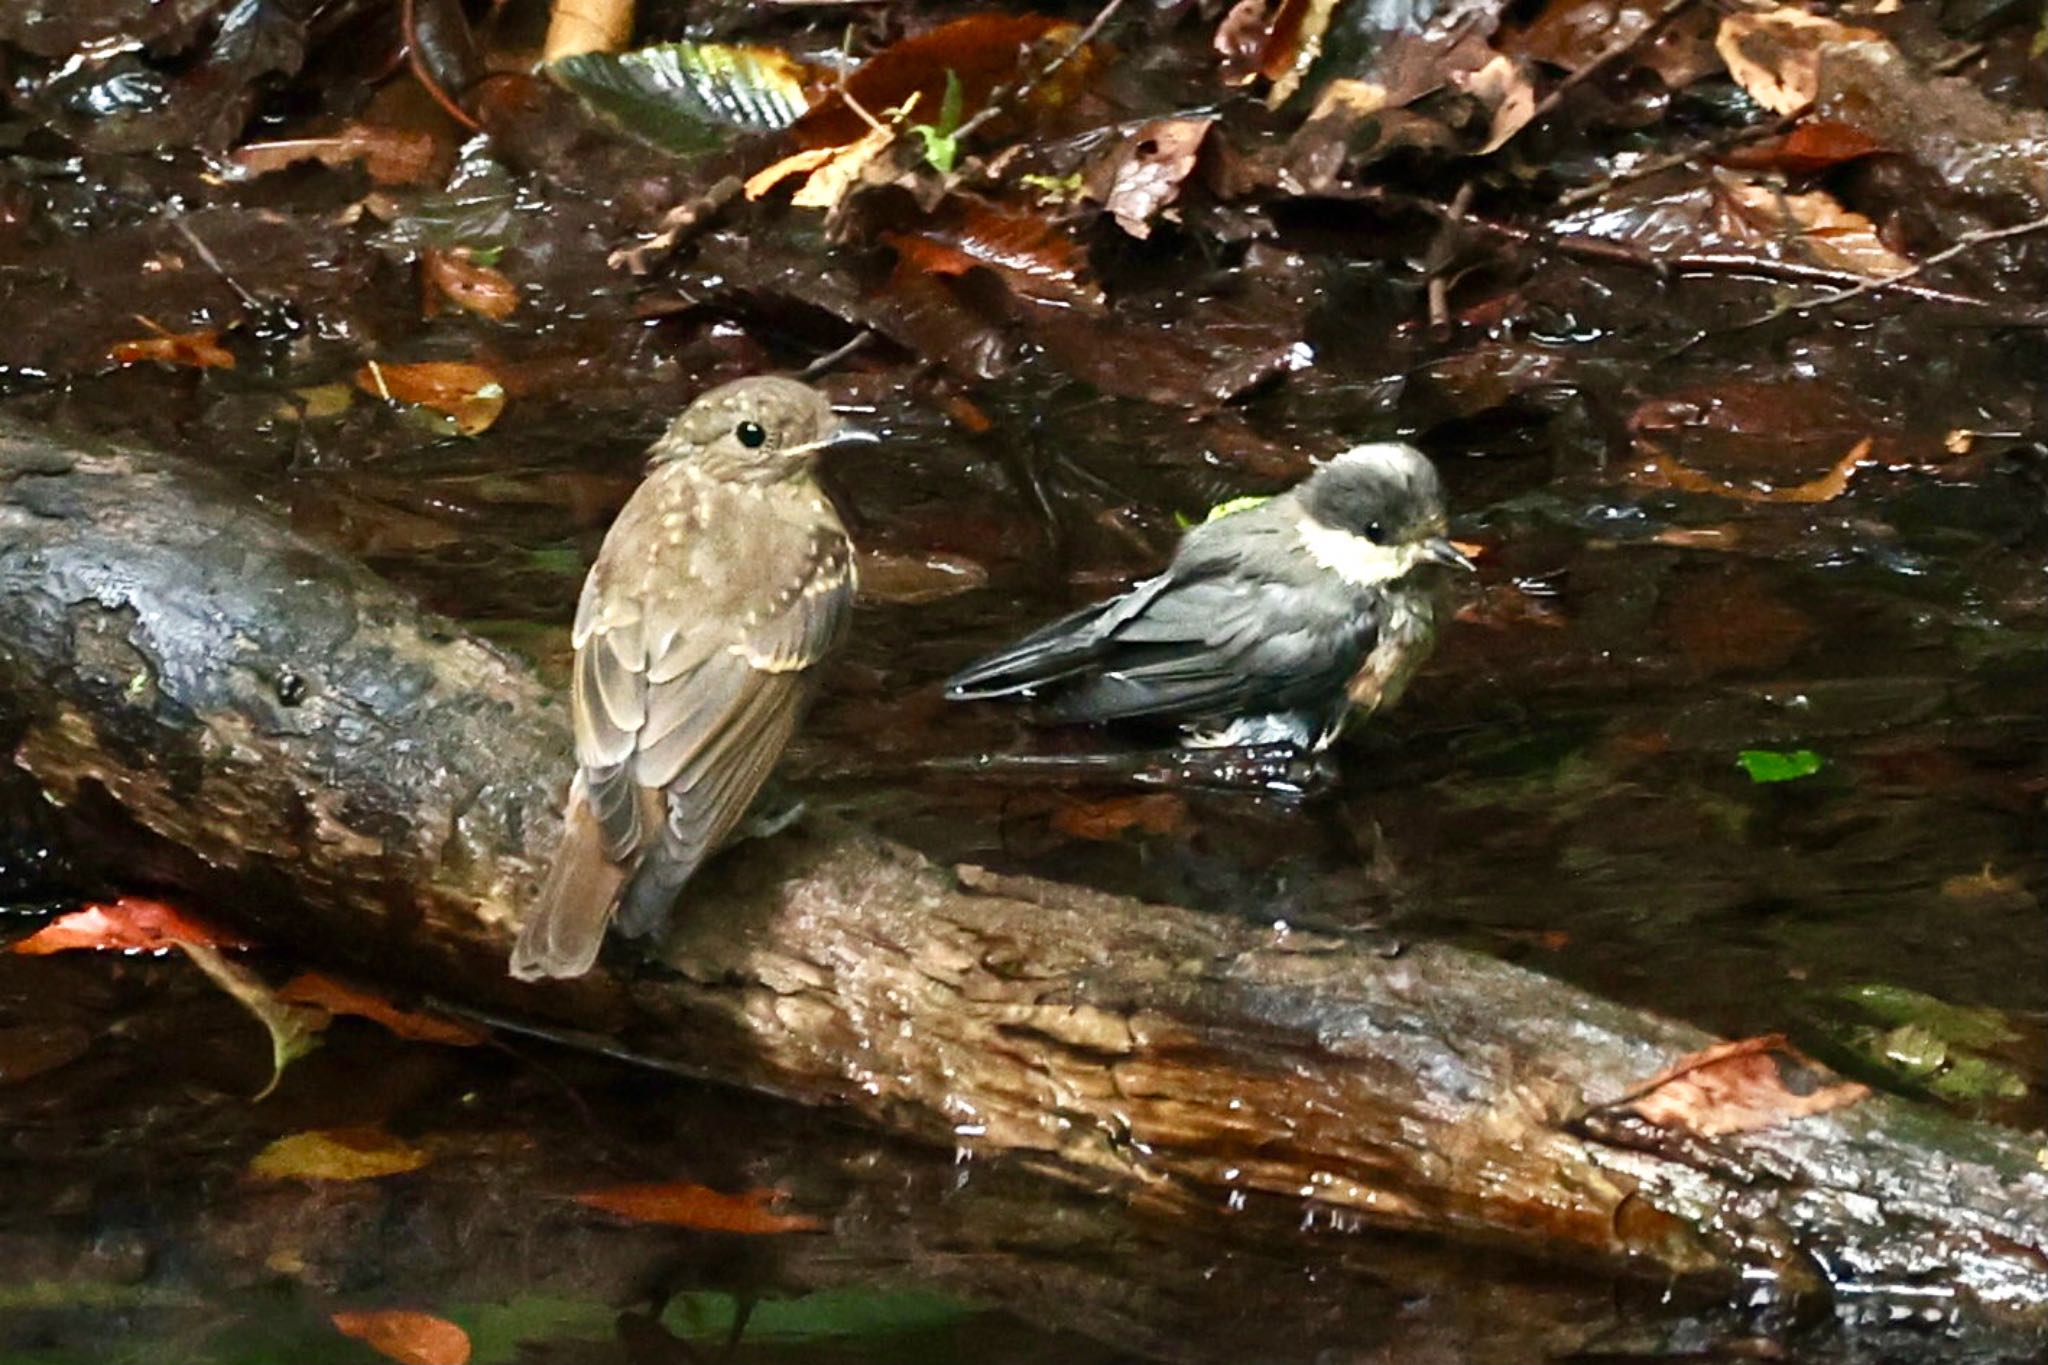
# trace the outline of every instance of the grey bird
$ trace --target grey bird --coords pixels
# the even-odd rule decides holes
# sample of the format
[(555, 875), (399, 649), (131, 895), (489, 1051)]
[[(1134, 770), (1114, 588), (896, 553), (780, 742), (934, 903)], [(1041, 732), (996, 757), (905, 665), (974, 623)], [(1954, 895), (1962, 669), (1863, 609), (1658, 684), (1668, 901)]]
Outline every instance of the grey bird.
[(1334, 742), (1350, 714), (1393, 705), (1435, 644), (1435, 603), (1425, 566), (1475, 567), (1446, 537), (1446, 515), (1438, 473), (1420, 451), (1401, 443), (1374, 443), (1344, 450), (1287, 493), (1190, 529), (1167, 569), (1120, 595), (1056, 621), (956, 674), (945, 686), (949, 700), (1016, 699), (1038, 701), (1054, 721), (1081, 723), (1147, 718), (1177, 723), (1193, 746), (1284, 744), (1303, 753), (1318, 753)]
[(570, 703), (577, 767), (568, 798), (563, 841), (511, 954), (510, 973), (520, 979), (579, 976), (592, 968), (610, 924), (634, 938), (660, 931), (686, 882), (739, 824), (791, 738), (813, 694), (818, 664), (841, 642), (855, 588), (854, 556), (840, 517), (813, 477), (816, 453), (837, 441), (865, 436), (843, 428), (824, 395), (794, 379), (761, 376), (727, 384), (700, 395), (651, 448), (648, 474), (611, 527), (583, 587), (573, 629), (575, 654)]

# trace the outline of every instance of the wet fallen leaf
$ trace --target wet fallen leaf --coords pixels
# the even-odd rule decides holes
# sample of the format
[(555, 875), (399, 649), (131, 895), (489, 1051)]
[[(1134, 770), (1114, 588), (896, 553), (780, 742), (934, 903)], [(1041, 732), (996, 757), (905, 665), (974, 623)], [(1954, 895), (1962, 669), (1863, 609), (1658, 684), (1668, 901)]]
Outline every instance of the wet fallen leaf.
[(1563, 629), (1569, 624), (1554, 598), (1526, 592), (1513, 583), (1497, 583), (1484, 586), (1456, 609), (1455, 619), (1461, 622), (1496, 629), (1511, 629), (1529, 626), (1551, 629)]
[(1759, 484), (1746, 486), (1725, 482), (1688, 467), (1639, 436), (1637, 446), (1649, 455), (1629, 473), (1631, 480), (1648, 487), (1670, 488), (1685, 492), (1707, 494), (1746, 502), (1808, 504), (1826, 502), (1842, 496), (1847, 490), (1850, 476), (1869, 459), (1875, 443), (1869, 438), (1859, 442), (1825, 474), (1816, 479), (1788, 487), (1775, 487)]
[(1136, 128), (1088, 178), (1088, 186), (1123, 230), (1138, 239), (1149, 238), (1152, 220), (1177, 199), (1194, 166), (1214, 121), (1207, 117), (1154, 119)]
[(1012, 212), (979, 200), (951, 199), (926, 223), (913, 232), (884, 233), (884, 238), (912, 265), (924, 272), (957, 277), (977, 268), (991, 270), (1020, 296), (1093, 307), (1103, 303), (1102, 290), (1088, 277), (1085, 250), (1073, 236), (1048, 219), (1035, 214)]
[(1737, 11), (1723, 17), (1714, 43), (1731, 75), (1759, 104), (1779, 115), (1791, 114), (1814, 101), (1819, 89), (1820, 50), (1827, 44), (1882, 40), (1882, 35), (1871, 29), (1854, 27), (1790, 6), (1783, 6), (1764, 12)]
[(765, 179), (773, 172), (784, 167), (808, 170), (807, 178), (792, 197), (792, 206), (832, 210), (861, 179), (864, 171), (888, 150), (895, 138), (891, 129), (880, 128), (845, 146), (825, 149), (829, 154), (814, 167), (799, 164), (805, 154), (799, 153), (778, 163), (748, 182), (749, 197), (757, 197), (756, 185), (763, 194), (775, 181)]
[(1817, 774), (1824, 766), (1823, 757), (1811, 750), (1782, 751), (1751, 749), (1741, 751), (1737, 757), (1737, 763), (1755, 784), (1773, 784), (1798, 780)]
[(774, 48), (674, 41), (620, 54), (586, 53), (551, 62), (546, 71), (600, 115), (634, 137), (668, 152), (687, 154), (712, 151), (729, 143), (733, 130), (771, 131), (795, 124), (811, 107), (810, 89), (823, 87), (823, 73)]
[(2021, 909), (2035, 905), (2036, 897), (2019, 877), (1995, 872), (1987, 863), (1978, 873), (1955, 875), (1944, 880), (1940, 888), (1941, 895), (1946, 899), (1981, 908), (2003, 907)]
[(1457, 86), (1478, 100), (1491, 116), (1488, 137), (1479, 150), (1482, 155), (1498, 150), (1533, 118), (1537, 107), (1535, 86), (1524, 63), (1506, 55), (1496, 55), (1476, 71), (1457, 80)]
[(1735, 207), (1750, 216), (1754, 225), (1781, 241), (1790, 236), (1813, 263), (1878, 279), (1912, 270), (1915, 263), (1884, 245), (1872, 220), (1848, 209), (1823, 190), (1795, 194), (1776, 186), (1725, 175), (1719, 177), (1722, 190)]
[(493, 370), (473, 363), (436, 361), (407, 364), (390, 364), (371, 361), (358, 371), (353, 379), (358, 389), (390, 401), (415, 404), (449, 416), (462, 436), (475, 436), (488, 429), (497, 419), (506, 404), (506, 389)]
[(187, 333), (169, 333), (145, 319), (138, 319), (158, 333), (153, 336), (119, 342), (109, 348), (108, 357), (114, 364), (127, 365), (147, 362), (197, 368), (236, 368), (235, 356), (219, 344), (219, 330), (210, 328)]
[(1744, 170), (1776, 171), (1792, 175), (1808, 175), (1885, 150), (1879, 142), (1861, 130), (1844, 123), (1822, 119), (1806, 119), (1785, 136), (1729, 149), (1717, 157), (1718, 164)]
[(944, 401), (945, 409), (954, 422), (972, 434), (984, 434), (994, 428), (993, 419), (968, 397), (962, 394), (947, 395)]
[(1773, 673), (1787, 665), (1814, 635), (1814, 623), (1807, 615), (1779, 598), (1764, 575), (1741, 568), (1680, 576), (1662, 605), (1660, 625), (1696, 670), (1710, 676), (1742, 672)]
[(358, 1339), (380, 1354), (403, 1365), (467, 1365), (473, 1348), (466, 1332), (457, 1324), (427, 1313), (408, 1310), (373, 1310), (334, 1313), (330, 1322), (345, 1336)]
[(932, 550), (919, 555), (901, 555), (866, 548), (857, 555), (859, 595), (863, 600), (900, 605), (925, 603), (955, 596), (986, 586), (988, 575), (982, 564), (962, 556)]
[(825, 1223), (809, 1215), (779, 1213), (772, 1207), (786, 1196), (774, 1189), (754, 1189), (733, 1196), (690, 1183), (628, 1185), (576, 1195), (577, 1203), (631, 1220), (711, 1231), (761, 1235), (824, 1230)]
[(274, 1180), (357, 1181), (402, 1174), (423, 1168), (431, 1160), (429, 1153), (375, 1128), (350, 1128), (300, 1132), (276, 1139), (253, 1158), (248, 1169), (255, 1178)]
[(217, 985), (250, 1012), (265, 1029), (271, 1041), (273, 1071), (269, 1082), (254, 1098), (263, 1099), (275, 1090), (290, 1063), (314, 1049), (331, 1018), (327, 1011), (283, 1002), (256, 973), (224, 958), (214, 947), (182, 941), (178, 946)]
[(223, 948), (249, 948), (248, 941), (215, 929), (163, 902), (125, 895), (110, 903), (90, 903), (51, 922), (12, 946), (15, 954), (40, 955), (73, 950), (99, 950), (164, 952), (187, 943)]
[(434, 1014), (401, 1009), (381, 997), (318, 973), (306, 972), (294, 977), (276, 991), (277, 998), (285, 1003), (315, 1007), (329, 1013), (356, 1016), (377, 1023), (398, 1037), (453, 1046), (476, 1046), (488, 1040), (488, 1034), (478, 1028)]
[(1823, 1113), (1855, 1103), (1869, 1094), (1868, 1086), (1836, 1080), (1831, 1073), (1793, 1047), (1783, 1035), (1773, 1034), (1716, 1045), (1683, 1058), (1613, 1107), (1655, 1125), (1707, 1138), (1774, 1127), (1791, 1120)]
[(1276, 108), (1290, 98), (1317, 57), (1339, 0), (1239, 0), (1220, 25), (1213, 46), (1224, 59), (1224, 78), (1232, 84), (1244, 84), (1258, 76), (1272, 82), (1267, 104)]
[(1155, 793), (1093, 802), (1075, 802), (1064, 804), (1052, 815), (1051, 824), (1054, 829), (1073, 838), (1095, 841), (1111, 841), (1133, 828), (1151, 835), (1167, 835), (1184, 825), (1188, 814), (1187, 806), (1180, 798), (1169, 793)]
[(1614, 52), (1624, 52), (1627, 63), (1655, 71), (1669, 90), (1683, 89), (1701, 77), (1718, 72), (1723, 64), (1712, 46), (1713, 18), (1711, 12), (1682, 15), (1647, 43), (1640, 37), (1658, 17), (1662, 7), (1636, 0), (1551, 0), (1530, 25), (1496, 39), (1504, 49), (1575, 73)]
[(87, 1054), (94, 1040), (94, 1033), (81, 1025), (62, 1023), (35, 1023), (0, 1028), (0, 1084), (17, 1083), (59, 1068)]
[(498, 270), (477, 262), (469, 248), (460, 247), (444, 250), (427, 246), (420, 255), (423, 312), (430, 318), (441, 313), (443, 301), (465, 310), (495, 320), (503, 320), (519, 307), (519, 287)]
[[(916, 100), (920, 108), (936, 113), (945, 104), (950, 78), (958, 83), (960, 114), (968, 118), (985, 107), (994, 89), (1041, 68), (1079, 34), (1078, 25), (1040, 15), (983, 13), (959, 18), (906, 38), (878, 52), (846, 78), (845, 95), (876, 118)], [(860, 139), (868, 130), (867, 122), (834, 90), (796, 124), (796, 134), (805, 147), (842, 146)], [(1066, 64), (1056, 80), (1039, 85), (1031, 98), (1035, 106), (1055, 106), (1071, 98), (1090, 66), (1085, 52)]]
[(230, 152), (228, 160), (246, 175), (263, 175), (311, 160), (335, 168), (360, 162), (372, 180), (381, 185), (433, 184), (443, 178), (449, 154), (442, 141), (429, 132), (353, 123), (336, 134), (320, 137), (294, 138), (247, 144)]

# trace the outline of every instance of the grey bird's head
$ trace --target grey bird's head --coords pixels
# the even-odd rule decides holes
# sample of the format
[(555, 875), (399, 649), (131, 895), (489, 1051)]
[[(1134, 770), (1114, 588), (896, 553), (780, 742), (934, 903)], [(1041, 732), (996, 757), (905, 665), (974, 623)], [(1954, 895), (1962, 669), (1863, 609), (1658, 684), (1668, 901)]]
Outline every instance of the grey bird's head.
[(873, 438), (843, 425), (824, 394), (799, 380), (778, 376), (757, 376), (729, 382), (700, 394), (650, 449), (653, 464), (690, 459), (718, 477), (757, 483), (772, 483), (809, 474), (816, 453), (835, 443)]
[(1431, 563), (1471, 570), (1475, 565), (1446, 538), (1447, 522), (1441, 485), (1436, 469), (1418, 449), (1400, 442), (1356, 445), (1325, 462), (1296, 491), (1304, 515), (1303, 538), (1317, 559), (1358, 587), (1373, 586), (1402, 578), (1417, 566)]

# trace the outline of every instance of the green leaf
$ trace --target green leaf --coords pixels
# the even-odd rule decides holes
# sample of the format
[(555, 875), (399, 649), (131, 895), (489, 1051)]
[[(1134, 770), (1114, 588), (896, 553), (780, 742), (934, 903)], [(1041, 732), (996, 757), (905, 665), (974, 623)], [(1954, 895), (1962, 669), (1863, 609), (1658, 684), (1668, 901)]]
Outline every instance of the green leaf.
[(1224, 501), (1211, 507), (1203, 519), (1203, 524), (1215, 521), (1227, 516), (1256, 507), (1270, 500), (1270, 495), (1248, 495)]
[(588, 53), (558, 59), (546, 68), (552, 77), (579, 96), (589, 108), (635, 138), (674, 154), (690, 155), (725, 146), (733, 131), (772, 131), (790, 126), (808, 110), (800, 66), (786, 54), (770, 48), (709, 43), (671, 42), (620, 54)]
[(1811, 750), (1780, 751), (1753, 749), (1740, 751), (1738, 762), (1754, 783), (1763, 784), (1791, 781), (1811, 776), (1820, 771), (1824, 765), (1823, 757)]
[(925, 160), (942, 174), (950, 174), (956, 166), (960, 148), (954, 134), (961, 124), (964, 107), (964, 92), (956, 71), (948, 67), (946, 73), (947, 83), (937, 124), (911, 124), (908, 129), (922, 140)]
[(2000, 1011), (1986, 1007), (1959, 1006), (1916, 990), (1884, 983), (1864, 983), (1844, 988), (1835, 994), (1887, 1026), (1917, 1026), (1954, 1045), (1971, 1048), (1989, 1047), (2018, 1040), (2019, 1036)]

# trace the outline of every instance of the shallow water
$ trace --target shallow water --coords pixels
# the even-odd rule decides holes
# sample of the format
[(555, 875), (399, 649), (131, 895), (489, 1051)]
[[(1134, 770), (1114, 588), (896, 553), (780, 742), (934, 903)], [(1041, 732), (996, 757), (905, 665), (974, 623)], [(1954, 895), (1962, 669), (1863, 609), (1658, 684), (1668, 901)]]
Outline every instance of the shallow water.
[[(1196, 416), (1101, 395), (1039, 363), (974, 391), (979, 433), (903, 352), (875, 344), (826, 381), (886, 438), (835, 457), (826, 474), (863, 548), (892, 557), (896, 599), (868, 601), (788, 769), (816, 805), (848, 808), (936, 857), (1034, 872), (1244, 917), (1455, 940), (1733, 1035), (1781, 1029), (1834, 1063), (1869, 1075), (1874, 986), (2000, 1011), (2011, 1036), (1991, 1051), (2019, 1088), (1951, 1102), (2026, 1126), (2048, 1121), (2037, 1084), (2048, 999), (2041, 757), (2048, 734), (2048, 491), (2036, 429), (2039, 344), (1927, 315), (1862, 312), (1735, 330), (1769, 301), (1759, 287), (1552, 265), (1530, 278), (1479, 279), (1450, 338), (1417, 327), (1418, 293), (1330, 246), (1355, 226), (1337, 209), (1298, 220), (1245, 289), (1253, 312), (1292, 290), (1314, 363), (1237, 405)], [(1654, 1291), (1301, 1225), (1302, 1209), (1247, 1209), (1230, 1237), (1197, 1239), (1118, 1192), (877, 1141), (818, 1116), (522, 1042), (464, 1051), (397, 1042), (351, 1020), (259, 1104), (266, 1060), (254, 1027), (180, 961), (0, 959), (0, 1359), (365, 1360), (327, 1319), (355, 1307), (417, 1307), (461, 1322), (483, 1361), (1406, 1360), (1737, 1358), (1752, 1319), (1724, 1305), (1660, 1305)], [(170, 161), (148, 175), (214, 209), (188, 215), (246, 288), (287, 297), (314, 326), (249, 347), (236, 371), (110, 369), (89, 361), (143, 309), (179, 326), (233, 313), (234, 298), (198, 271), (136, 297), (134, 264), (173, 243), (160, 218), (75, 166), (14, 168), (53, 224), (0, 294), (11, 408), (72, 426), (155, 439), (230, 472), (312, 535), (351, 547), (438, 608), (558, 672), (579, 577), (662, 421), (703, 384), (761, 367), (797, 367), (847, 334), (813, 312), (690, 302), (722, 260), (788, 246), (711, 240), (696, 266), (644, 293), (604, 269), (599, 214), (573, 199), (519, 202), (506, 267), (532, 291), (516, 332), (464, 317), (421, 323), (412, 275), (367, 232), (263, 219), (254, 207), (337, 210), (346, 198), (315, 173), (233, 191)], [(1003, 708), (947, 708), (934, 684), (977, 652), (1163, 563), (1178, 524), (1228, 496), (1286, 486), (1317, 453), (1397, 434), (1423, 443), (1445, 472), (1459, 537), (1483, 547), (1477, 580), (1449, 583), (1442, 648), (1403, 706), (1346, 738), (1334, 788), (1309, 800), (958, 772), (977, 755), (1104, 752), (1136, 736), (1044, 732)], [(344, 381), (362, 355), (464, 354), (480, 346), (518, 377), (504, 417), (481, 439), (441, 437), (357, 393), (339, 416), (304, 416), (305, 389)], [(754, 1238), (631, 1225), (573, 1204), (577, 1190), (647, 1180), (784, 1189), (825, 1231)], [(404, 1135), (432, 1156), (415, 1174), (337, 1186), (253, 1181), (248, 1161), (279, 1135), (362, 1124)], [(1823, 501), (1756, 503), (1728, 493), (1812, 481), (1866, 438), (1871, 461)], [(1954, 1342), (1872, 1338), (1812, 1346), (1812, 1359), (1965, 1359)], [(1745, 749), (1817, 754), (1813, 776), (1758, 784), (1737, 761)], [(1679, 492), (1641, 474), (1657, 452), (1726, 486)], [(1539, 1337), (1528, 1305), (1581, 1331)], [(941, 596), (965, 564), (988, 585)], [(1758, 1338), (1799, 1340), (1763, 1313)]]

